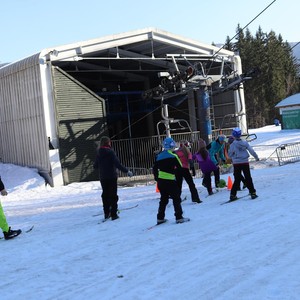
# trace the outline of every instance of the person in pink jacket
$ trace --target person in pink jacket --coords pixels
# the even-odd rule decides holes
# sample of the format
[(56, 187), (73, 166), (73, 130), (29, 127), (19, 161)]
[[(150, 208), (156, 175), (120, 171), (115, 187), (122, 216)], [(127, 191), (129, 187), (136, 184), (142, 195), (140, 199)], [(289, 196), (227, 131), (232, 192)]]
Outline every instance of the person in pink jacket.
[(189, 149), (189, 143), (186, 141), (182, 141), (181, 140), (179, 149), (175, 151), (175, 152), (179, 158), (182, 164), (182, 168), (177, 170), (176, 173), (176, 180), (178, 184), (180, 189), (180, 194), (182, 191), (183, 178), (186, 182), (188, 184), (191, 195), (192, 202), (199, 203), (203, 202), (200, 199), (199, 195), (190, 172), (190, 169), (194, 170), (194, 168), (192, 158), (192, 154)]

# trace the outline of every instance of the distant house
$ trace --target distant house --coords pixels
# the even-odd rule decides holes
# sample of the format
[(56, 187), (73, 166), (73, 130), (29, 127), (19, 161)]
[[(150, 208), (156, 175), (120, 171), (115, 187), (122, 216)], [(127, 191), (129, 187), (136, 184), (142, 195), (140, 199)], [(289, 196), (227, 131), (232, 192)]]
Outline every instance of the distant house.
[(297, 93), (284, 99), (278, 103), (275, 107), (280, 109), (279, 110), (280, 114), (282, 117), (282, 129), (300, 129), (300, 93)]

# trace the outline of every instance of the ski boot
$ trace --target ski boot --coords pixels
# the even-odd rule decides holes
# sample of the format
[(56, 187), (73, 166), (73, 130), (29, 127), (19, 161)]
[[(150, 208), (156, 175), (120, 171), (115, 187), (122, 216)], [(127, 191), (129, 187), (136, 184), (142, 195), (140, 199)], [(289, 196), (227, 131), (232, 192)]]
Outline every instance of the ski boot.
[(12, 230), (9, 226), (9, 228), (8, 232), (3, 232), (5, 240), (8, 240), (13, 238), (17, 236), (22, 233), (21, 229), (16, 230)]
[(179, 224), (190, 221), (190, 219), (188, 218), (183, 218), (185, 217), (178, 219), (177, 218), (176, 223)]

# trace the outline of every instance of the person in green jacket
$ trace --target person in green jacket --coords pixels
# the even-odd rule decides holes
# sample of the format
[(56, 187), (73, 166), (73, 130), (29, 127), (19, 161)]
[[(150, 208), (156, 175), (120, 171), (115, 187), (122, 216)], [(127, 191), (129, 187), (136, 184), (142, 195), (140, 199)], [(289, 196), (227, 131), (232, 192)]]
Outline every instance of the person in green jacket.
[[(20, 229), (16, 230), (12, 230), (9, 226), (6, 219), (1, 203), (0, 204), (0, 228), (2, 229), (4, 236), (5, 240), (11, 239), (17, 236), (22, 232)], [(0, 176), (0, 192), (2, 196), (6, 196), (8, 194), (2, 181)]]

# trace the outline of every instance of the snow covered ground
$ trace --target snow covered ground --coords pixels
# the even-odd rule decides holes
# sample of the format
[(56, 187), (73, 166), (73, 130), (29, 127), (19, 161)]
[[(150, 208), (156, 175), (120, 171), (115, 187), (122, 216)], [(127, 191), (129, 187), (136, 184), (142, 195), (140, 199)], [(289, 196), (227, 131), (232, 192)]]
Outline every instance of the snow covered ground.
[[(251, 201), (248, 196), (228, 205), (219, 205), (229, 199), (229, 191), (225, 189), (207, 198), (199, 177), (195, 181), (203, 204), (191, 204), (188, 188), (184, 183), (183, 194), (189, 198), (182, 203), (185, 216), (192, 219), (189, 223), (175, 224), (172, 205), (165, 211), (169, 222), (147, 231), (148, 227), (155, 224), (159, 198), (154, 185), (119, 188), (120, 219), (98, 224), (103, 216), (92, 216), (102, 211), (100, 182), (77, 183), (55, 188), (45, 187), (43, 179), (32, 169), (6, 164), (0, 164), (0, 172), (9, 194), (0, 198), (9, 223), (12, 227), (25, 229), (35, 225), (33, 230), (9, 241), (0, 240), (1, 260), (0, 300), (40, 300), (123, 299), (134, 300), (161, 299), (165, 300), (184, 299), (194, 300), (271, 299), (300, 299), (300, 205), (299, 194), (300, 162), (281, 166), (269, 158), (277, 145), (300, 141), (300, 130), (280, 130), (280, 127), (268, 126), (250, 132), (257, 134), (257, 140), (251, 142), (262, 160), (252, 163), (252, 176), (259, 198)], [(137, 204), (136, 208), (129, 210), (121, 210)], [(248, 191), (242, 191), (237, 195), (245, 195)], [(228, 173), (221, 176), (227, 181)]]

